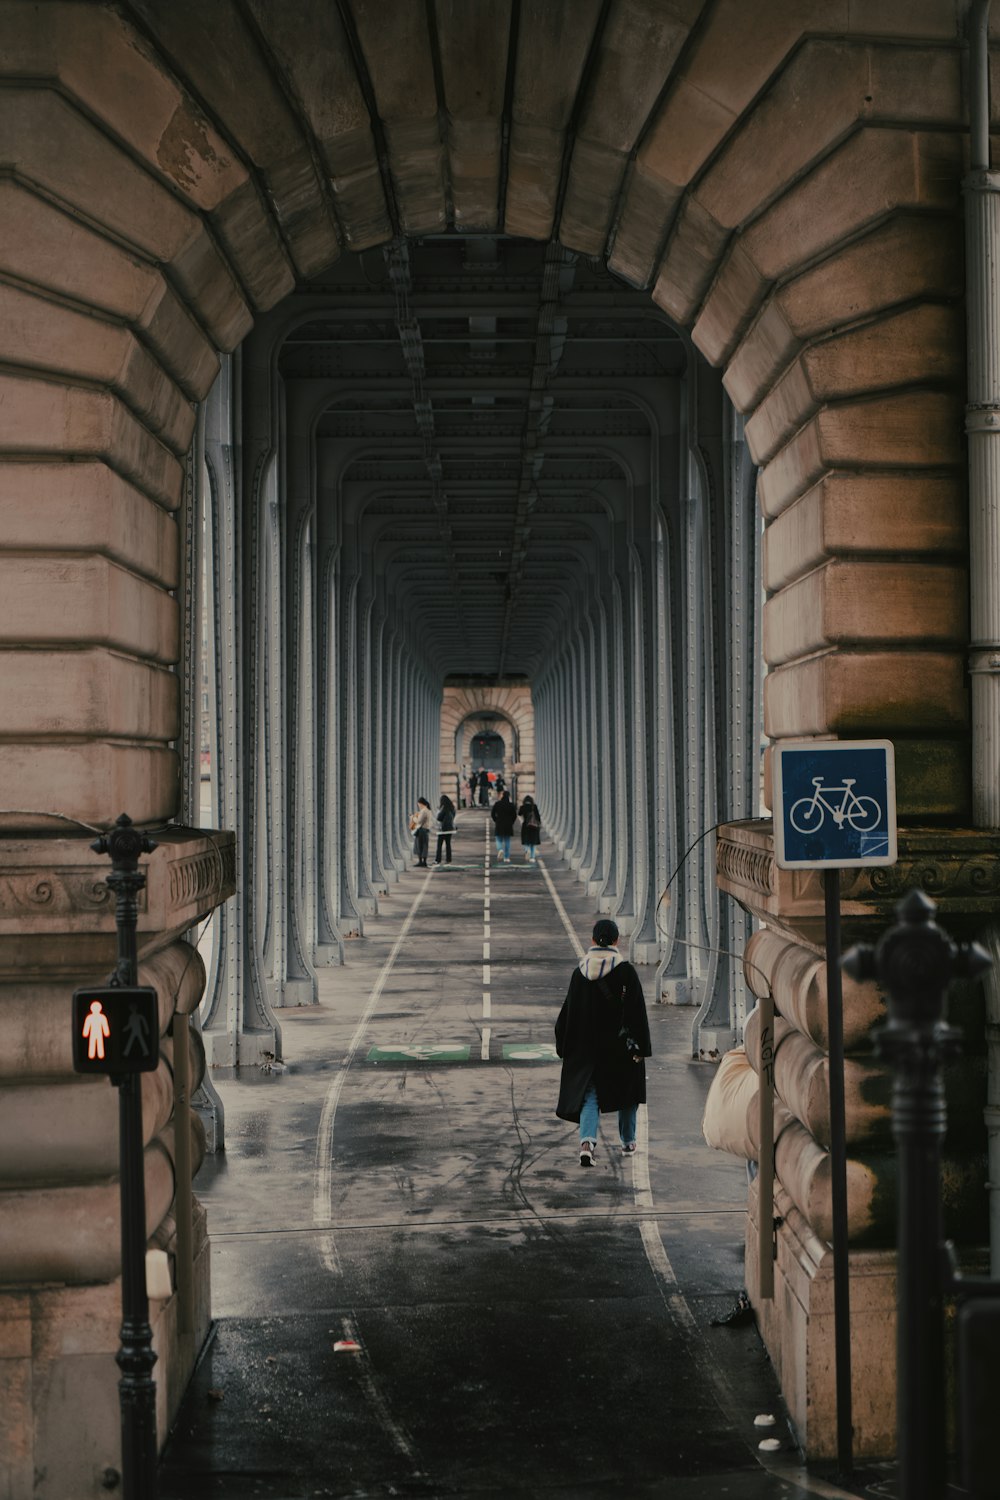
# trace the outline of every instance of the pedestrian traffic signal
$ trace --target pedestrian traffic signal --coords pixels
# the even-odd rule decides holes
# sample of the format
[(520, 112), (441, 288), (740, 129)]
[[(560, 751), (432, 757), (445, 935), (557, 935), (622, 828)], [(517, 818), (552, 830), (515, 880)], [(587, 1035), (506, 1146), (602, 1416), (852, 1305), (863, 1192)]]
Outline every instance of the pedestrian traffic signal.
[(159, 1060), (157, 995), (152, 987), (103, 987), (77, 989), (73, 995), (73, 1065), (76, 1072), (86, 1074), (122, 1074), (155, 1070)]

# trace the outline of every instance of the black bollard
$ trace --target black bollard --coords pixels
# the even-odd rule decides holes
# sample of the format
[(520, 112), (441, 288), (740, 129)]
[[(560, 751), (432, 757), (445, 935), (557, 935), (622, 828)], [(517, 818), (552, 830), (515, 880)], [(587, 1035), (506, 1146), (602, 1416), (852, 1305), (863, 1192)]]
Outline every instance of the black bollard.
[(899, 1154), (897, 1297), (897, 1437), (901, 1495), (906, 1500), (942, 1500), (946, 1483), (944, 1307), (946, 1284), (940, 1193), (940, 1155), (947, 1122), (941, 1064), (957, 1050), (959, 1033), (943, 1021), (945, 991), (953, 978), (973, 976), (991, 964), (987, 954), (975, 945), (958, 947), (934, 921), (935, 905), (922, 892), (912, 891), (897, 907), (898, 923), (883, 935), (876, 948), (858, 944), (844, 957), (843, 966), (855, 980), (876, 979), (888, 993), (888, 1020), (873, 1033), (876, 1050), (894, 1069), (892, 1123)]
[[(146, 1240), (143, 1137), (140, 1076), (135, 1072), (111, 1076), (119, 1091), (122, 1308), (121, 1346), (115, 1359), (122, 1373), (119, 1383), (122, 1442), (122, 1475), (124, 1500), (155, 1500), (157, 1451), (155, 1384), (151, 1373), (157, 1357), (153, 1351), (145, 1273)], [(123, 986), (137, 985), (137, 898), (147, 879), (138, 866), (139, 854), (152, 852), (157, 846), (122, 813), (113, 829), (90, 845), (98, 853), (110, 854), (113, 869), (105, 881), (116, 897), (117, 961), (113, 983)]]

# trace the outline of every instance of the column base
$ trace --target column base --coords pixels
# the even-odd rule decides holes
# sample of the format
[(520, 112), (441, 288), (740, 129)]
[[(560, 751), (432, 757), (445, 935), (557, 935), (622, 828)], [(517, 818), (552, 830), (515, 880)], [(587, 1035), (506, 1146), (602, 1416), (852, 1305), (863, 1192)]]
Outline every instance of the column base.
[[(122, 1316), (120, 1279), (108, 1285), (28, 1288), (0, 1291), (0, 1387), (6, 1395), (0, 1407), (0, 1493), (8, 1500), (101, 1500), (121, 1487), (121, 1425), (116, 1361)], [(150, 1321), (157, 1360), (154, 1369), (158, 1446), (165, 1442), (210, 1324), (210, 1247), (204, 1230), (204, 1213), (199, 1210), (195, 1218), (194, 1303), (191, 1332), (179, 1331), (179, 1301), (176, 1291), (167, 1299), (150, 1301)]]
[(317, 1003), (316, 985), (312, 978), (305, 977), (293, 979), (286, 979), (283, 987), (281, 1003), (283, 1007), (302, 1006), (310, 1006)]
[(313, 962), (316, 967), (338, 967), (344, 964), (344, 956), (342, 947), (337, 944), (327, 943), (315, 944), (313, 952)]
[(700, 1005), (701, 1001), (698, 982), (686, 976), (677, 978), (665, 978), (661, 983), (658, 1003), (677, 1006), (692, 1007)]
[(698, 1027), (698, 1055), (702, 1061), (718, 1061), (723, 1054), (735, 1046), (736, 1042), (735, 1032), (729, 1027), (709, 1026)]
[[(746, 1285), (760, 1333), (776, 1371), (798, 1443), (810, 1462), (837, 1459), (836, 1385), (832, 1249), (813, 1233), (805, 1219), (778, 1186), (774, 1211), (782, 1220), (776, 1232), (777, 1258), (774, 1264), (774, 1298), (762, 1301), (759, 1294), (758, 1198), (756, 1181), (750, 1186), (746, 1232)], [(853, 1449), (855, 1459), (892, 1459), (896, 1449), (896, 1255), (894, 1250), (850, 1251), (850, 1310)]]

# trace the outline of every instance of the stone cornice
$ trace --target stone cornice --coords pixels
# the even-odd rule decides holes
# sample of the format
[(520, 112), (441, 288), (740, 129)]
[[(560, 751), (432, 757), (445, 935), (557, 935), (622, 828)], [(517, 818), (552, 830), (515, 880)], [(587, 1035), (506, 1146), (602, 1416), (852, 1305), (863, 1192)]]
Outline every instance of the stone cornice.
[[(896, 904), (909, 889), (920, 888), (935, 901), (949, 931), (964, 933), (981, 925), (1000, 906), (1000, 831), (913, 827), (898, 829), (898, 860), (895, 865), (841, 870), (841, 908), (845, 945), (884, 926)], [(821, 953), (824, 949), (824, 897), (821, 871), (779, 869), (774, 860), (772, 822), (756, 820), (723, 825), (718, 831), (716, 858), (718, 887), (760, 920)]]
[[(111, 861), (90, 851), (88, 839), (26, 837), (4, 840), (0, 846), (0, 979), (79, 972), (83, 978), (113, 965), (116, 948), (115, 903), (105, 882)], [(235, 893), (236, 840), (232, 833), (173, 826), (155, 831), (158, 849), (140, 863), (148, 882), (139, 894), (137, 939), (140, 957), (150, 955), (198, 922)]]

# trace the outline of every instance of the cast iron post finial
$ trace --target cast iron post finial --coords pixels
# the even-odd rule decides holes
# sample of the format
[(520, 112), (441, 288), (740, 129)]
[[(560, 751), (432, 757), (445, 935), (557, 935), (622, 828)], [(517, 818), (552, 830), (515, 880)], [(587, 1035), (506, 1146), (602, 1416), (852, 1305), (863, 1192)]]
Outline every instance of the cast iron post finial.
[(126, 986), (135, 985), (137, 981), (137, 957), (135, 936), (138, 916), (138, 893), (146, 884), (146, 876), (138, 867), (139, 854), (151, 854), (158, 845), (134, 825), (128, 815), (122, 813), (108, 832), (98, 837), (90, 846), (95, 853), (111, 855), (112, 871), (104, 880), (116, 897), (115, 916), (118, 940), (118, 956), (113, 983)]
[(898, 1149), (897, 1374), (897, 1424), (901, 1493), (909, 1500), (938, 1500), (945, 1494), (945, 1357), (944, 1334), (945, 1263), (940, 1194), (940, 1154), (947, 1123), (941, 1064), (958, 1050), (960, 1033), (944, 1021), (944, 993), (953, 979), (974, 977), (992, 964), (988, 954), (976, 944), (956, 945), (934, 920), (936, 904), (916, 889), (896, 906), (897, 923), (883, 935), (876, 947), (857, 945), (844, 957), (843, 966), (854, 980), (875, 979), (888, 994), (886, 1023), (873, 1031), (876, 1052), (893, 1067), (892, 1126)]

